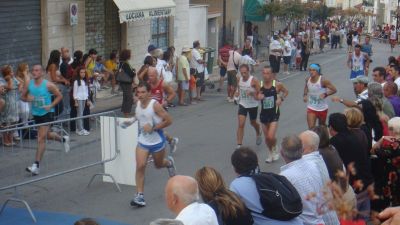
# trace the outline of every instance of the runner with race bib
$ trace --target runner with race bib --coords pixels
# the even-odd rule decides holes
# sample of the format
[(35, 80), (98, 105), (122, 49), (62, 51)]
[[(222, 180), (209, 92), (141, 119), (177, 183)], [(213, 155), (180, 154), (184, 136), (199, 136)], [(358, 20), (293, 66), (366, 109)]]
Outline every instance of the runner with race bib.
[(276, 131), (277, 133), (278, 122), (280, 115), (280, 110), (279, 108), (281, 104), (288, 95), (288, 91), (284, 85), (280, 82), (273, 79), (273, 75), (272, 70), (269, 66), (264, 67), (262, 72), (263, 76), (263, 80), (261, 83), (260, 94), (259, 92), (258, 98), (261, 102), (260, 122), (262, 123), (262, 127), (266, 144), (269, 151), (267, 151), (267, 157), (265, 161), (266, 163), (270, 163), (279, 159), (280, 154), (277, 146)]
[(303, 99), (307, 104), (307, 121), (309, 129), (313, 128), (316, 124), (318, 118), (319, 125), (325, 125), (326, 120), (328, 111), (328, 106), (326, 98), (328, 96), (336, 93), (336, 88), (329, 80), (322, 78), (320, 65), (316, 64), (311, 64), (309, 67), (310, 76), (306, 79), (306, 83), (304, 89)]

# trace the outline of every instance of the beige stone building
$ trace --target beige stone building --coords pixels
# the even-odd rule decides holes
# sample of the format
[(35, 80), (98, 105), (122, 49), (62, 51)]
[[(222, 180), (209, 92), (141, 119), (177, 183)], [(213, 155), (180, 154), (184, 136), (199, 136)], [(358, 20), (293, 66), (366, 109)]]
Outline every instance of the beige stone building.
[[(0, 6), (6, 13), (0, 19), (5, 29), (0, 29), (0, 54), (4, 57), (0, 60), (0, 64), (11, 64), (15, 66), (22, 61), (30, 64), (39, 63), (45, 65), (51, 50), (66, 47), (72, 50), (81, 50), (86, 53), (90, 48), (94, 48), (107, 59), (111, 50), (118, 50), (126, 48), (132, 49), (132, 63), (134, 67), (141, 66), (149, 44), (154, 44), (159, 47), (165, 49), (169, 46), (175, 46), (178, 52), (186, 45), (190, 44), (188, 37), (189, 0), (153, 0), (149, 1), (137, 0), (20, 0), (16, 1), (1, 1)], [(77, 4), (73, 10), (78, 19), (76, 25), (70, 26), (71, 3)]]

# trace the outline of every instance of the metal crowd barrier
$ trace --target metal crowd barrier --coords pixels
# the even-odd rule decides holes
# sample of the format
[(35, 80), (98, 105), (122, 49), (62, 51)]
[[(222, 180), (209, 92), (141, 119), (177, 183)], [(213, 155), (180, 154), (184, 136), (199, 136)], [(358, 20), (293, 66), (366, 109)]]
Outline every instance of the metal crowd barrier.
[[(5, 129), (0, 130), (0, 134), (4, 135), (7, 132), (13, 133), (16, 131), (20, 133), (20, 139), (15, 146), (7, 147), (4, 146), (0, 148), (0, 192), (11, 189), (13, 189), (13, 196), (6, 199), (0, 210), (0, 216), (3, 212), (9, 202), (14, 202), (23, 204), (29, 213), (33, 221), (37, 221), (27, 201), (21, 198), (18, 193), (18, 189), (23, 186), (64, 175), (91, 167), (101, 165), (104, 169), (104, 164), (115, 160), (120, 153), (117, 142), (110, 144), (109, 148), (102, 148), (101, 140), (109, 137), (103, 137), (101, 133), (100, 116), (106, 116), (113, 117), (116, 123), (117, 118), (115, 112), (111, 111), (76, 118), (64, 119), (37, 125), (27, 125), (20, 127), (21, 124), (15, 124)], [(63, 136), (67, 134), (70, 127), (70, 122), (76, 122), (83, 118), (91, 127), (89, 136), (80, 136), (73, 134), (68, 135), (70, 138), (70, 152), (64, 151), (63, 144), (55, 140), (50, 140), (46, 139), (46, 150), (43, 158), (40, 164), (40, 174), (35, 176), (25, 171), (26, 167), (32, 165), (37, 148), (37, 140), (35, 132), (39, 126), (49, 125), (51, 130)], [(110, 177), (118, 191), (121, 192), (119, 185), (111, 174), (101, 173), (96, 173), (90, 178), (87, 188), (97, 176), (105, 176)], [(103, 159), (104, 152), (97, 149), (109, 149), (107, 153), (110, 157)], [(115, 132), (110, 132), (116, 140), (117, 134), (116, 127), (109, 127), (110, 130), (115, 128)]]

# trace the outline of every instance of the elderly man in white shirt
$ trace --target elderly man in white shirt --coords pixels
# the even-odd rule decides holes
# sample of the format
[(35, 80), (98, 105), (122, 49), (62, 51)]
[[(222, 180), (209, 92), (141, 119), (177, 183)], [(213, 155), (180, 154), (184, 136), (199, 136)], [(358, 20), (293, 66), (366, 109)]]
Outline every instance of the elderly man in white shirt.
[(195, 76), (197, 80), (196, 83), (196, 91), (197, 100), (202, 102), (201, 95), (205, 80), (205, 73), (204, 75), (205, 68), (204, 66), (205, 62), (201, 56), (200, 52), (199, 51), (200, 47), (200, 43), (198, 40), (193, 42), (192, 57), (190, 61), (190, 67), (195, 70)]
[(173, 213), (177, 215), (176, 220), (182, 221), (184, 225), (218, 225), (217, 217), (213, 209), (208, 205), (203, 203), (199, 203), (199, 191), (197, 182), (194, 178), (187, 176), (178, 175), (169, 179), (166, 186), (165, 191), (165, 195), (167, 206)]
[(280, 174), (286, 177), (294, 186), (302, 198), (303, 208), (303, 213), (298, 217), (303, 221), (304, 225), (313, 225), (320, 224), (325, 225), (323, 217), (318, 210), (323, 201), (319, 202), (315, 199), (311, 200), (307, 198), (311, 193), (321, 194), (324, 187), (321, 181), (323, 180), (320, 170), (315, 163), (311, 163), (306, 158), (302, 158), (303, 151), (301, 139), (295, 135), (290, 135), (283, 138), (281, 146), (281, 153), (282, 157), (286, 163), (286, 165), (282, 166)]
[[(303, 157), (307, 162), (312, 163), (319, 169), (319, 174), (322, 179), (320, 181), (323, 188), (325, 188), (330, 181), (329, 173), (326, 164), (318, 150), (320, 140), (319, 136), (315, 132), (307, 130), (301, 133), (299, 137), (302, 143), (303, 151)], [(335, 211), (332, 211), (327, 208), (323, 208), (324, 213), (323, 214), (323, 218), (325, 225), (336, 225), (340, 224), (337, 216)], [(322, 189), (321, 192), (322, 195)]]

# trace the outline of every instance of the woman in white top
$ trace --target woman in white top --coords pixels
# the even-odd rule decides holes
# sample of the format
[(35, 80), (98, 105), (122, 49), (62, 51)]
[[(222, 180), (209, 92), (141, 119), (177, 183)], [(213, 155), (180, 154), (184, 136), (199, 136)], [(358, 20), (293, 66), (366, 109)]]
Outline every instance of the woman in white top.
[(306, 79), (306, 83), (304, 89), (303, 99), (307, 104), (307, 121), (309, 129), (315, 127), (318, 118), (319, 121), (319, 125), (325, 125), (326, 120), (328, 112), (328, 106), (326, 98), (328, 96), (336, 93), (336, 88), (329, 80), (322, 78), (320, 65), (316, 64), (311, 64), (309, 67), (310, 76)]
[[(89, 95), (88, 84), (88, 76), (85, 68), (80, 68), (78, 71), (78, 76), (76, 80), (74, 82), (73, 91), (74, 105), (77, 109), (77, 115), (78, 117), (82, 117), (84, 112), (85, 106), (89, 106), (90, 104), (90, 100), (88, 99)], [(81, 136), (85, 134), (85, 136), (90, 134), (89, 131), (85, 130), (83, 127), (83, 119), (79, 119), (77, 122), (77, 128), (76, 133)]]

